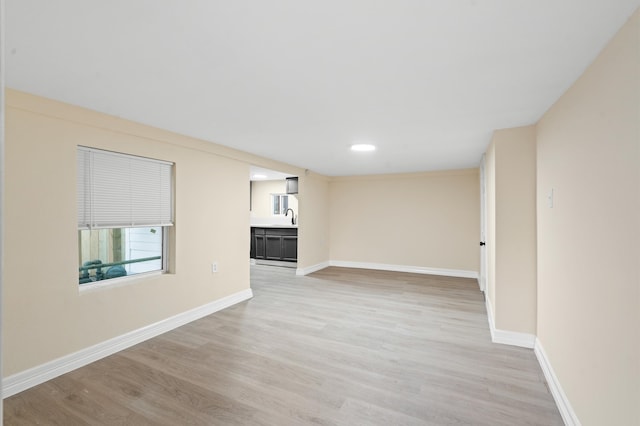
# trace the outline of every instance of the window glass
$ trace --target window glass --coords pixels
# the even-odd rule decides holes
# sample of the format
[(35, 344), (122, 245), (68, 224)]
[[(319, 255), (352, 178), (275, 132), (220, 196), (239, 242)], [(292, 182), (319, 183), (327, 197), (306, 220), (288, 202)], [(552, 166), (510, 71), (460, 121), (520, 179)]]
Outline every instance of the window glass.
[(272, 194), (272, 215), (284, 215), (288, 207), (288, 195), (282, 194)]
[(164, 227), (151, 227), (149, 228), (115, 228), (78, 231), (79, 245), (79, 284), (84, 284), (147, 272), (163, 270), (163, 249)]

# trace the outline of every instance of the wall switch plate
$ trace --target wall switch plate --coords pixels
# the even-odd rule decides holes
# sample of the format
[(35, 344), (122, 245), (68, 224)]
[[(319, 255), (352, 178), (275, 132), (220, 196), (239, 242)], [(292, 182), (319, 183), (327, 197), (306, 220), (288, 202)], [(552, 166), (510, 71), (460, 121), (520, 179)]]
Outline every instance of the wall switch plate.
[(213, 273), (217, 273), (218, 271), (218, 267), (217, 262), (213, 262), (211, 265), (211, 272)]

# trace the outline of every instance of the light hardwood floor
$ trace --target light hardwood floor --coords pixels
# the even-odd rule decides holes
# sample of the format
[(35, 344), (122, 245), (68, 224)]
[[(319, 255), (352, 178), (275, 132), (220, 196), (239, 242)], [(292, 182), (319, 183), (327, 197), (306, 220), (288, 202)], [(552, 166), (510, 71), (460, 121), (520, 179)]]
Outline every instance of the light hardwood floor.
[(254, 298), (123, 351), (4, 400), (5, 424), (109, 425), (114, 424), (149, 425), (453, 425), (563, 425), (532, 350), (491, 343), (483, 297), (475, 280), (411, 274), (338, 268), (329, 268), (305, 277), (296, 277), (293, 269), (252, 265), (251, 278)]

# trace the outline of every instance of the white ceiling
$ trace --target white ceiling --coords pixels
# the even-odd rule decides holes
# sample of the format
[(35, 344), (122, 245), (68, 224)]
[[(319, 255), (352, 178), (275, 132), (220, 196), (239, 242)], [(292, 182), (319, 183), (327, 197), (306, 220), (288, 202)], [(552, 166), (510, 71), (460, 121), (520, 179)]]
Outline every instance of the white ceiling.
[[(639, 0), (329, 0), (313, 2), (306, 0), (106, 0), (6, 0), (6, 32), (7, 86), (247, 151), (328, 175), (388, 173), (476, 167), (494, 129), (533, 124), (575, 80), (639, 5)], [(356, 140), (368, 140), (379, 146), (376, 152), (356, 155), (347, 149)]]
[(249, 177), (251, 181), (270, 180), (284, 180), (288, 177), (292, 177), (293, 175), (280, 172), (269, 169), (263, 168), (257, 166), (251, 165)]

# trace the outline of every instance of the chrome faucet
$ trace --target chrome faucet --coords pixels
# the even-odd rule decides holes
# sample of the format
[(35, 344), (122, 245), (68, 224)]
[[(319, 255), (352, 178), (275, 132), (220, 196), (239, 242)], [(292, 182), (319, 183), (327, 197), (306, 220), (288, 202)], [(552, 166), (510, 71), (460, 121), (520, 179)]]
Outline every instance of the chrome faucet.
[(295, 225), (295, 214), (292, 208), (288, 208), (285, 213), (285, 217), (289, 216), (288, 215), (288, 212), (291, 211), (292, 213), (291, 224), (294, 225)]

